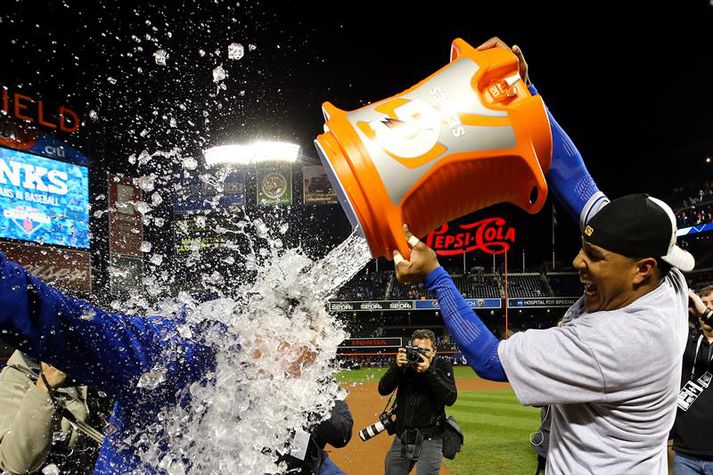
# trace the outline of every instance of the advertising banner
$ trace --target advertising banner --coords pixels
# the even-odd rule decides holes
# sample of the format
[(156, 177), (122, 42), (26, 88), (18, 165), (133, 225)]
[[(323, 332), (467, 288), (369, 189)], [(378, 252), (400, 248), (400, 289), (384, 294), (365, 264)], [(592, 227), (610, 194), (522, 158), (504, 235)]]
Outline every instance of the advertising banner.
[(246, 173), (242, 170), (230, 170), (225, 173), (218, 172), (214, 175), (212, 174), (196, 175), (184, 180), (182, 184), (182, 188), (177, 194), (174, 211), (179, 213), (209, 211), (246, 205), (245, 184)]
[(0, 252), (4, 252), (9, 259), (22, 265), (33, 275), (49, 284), (68, 291), (78, 291), (86, 293), (91, 292), (91, 256), (89, 252), (69, 249), (59, 249), (35, 245), (4, 242), (0, 242)]
[(88, 169), (85, 167), (5, 148), (0, 148), (0, 208), (2, 212), (0, 219), (0, 237), (41, 243), (84, 248), (89, 248), (89, 182)]
[(388, 347), (399, 348), (403, 346), (403, 337), (385, 337), (383, 338), (350, 338), (343, 341), (339, 346), (339, 348), (379, 348)]
[[(486, 298), (482, 299), (465, 299), (468, 306), (475, 309), (479, 308), (496, 309), (500, 309), (502, 306), (502, 299), (496, 298)], [(432, 300), (416, 300), (415, 305), (416, 309), (426, 310), (439, 309), (439, 301), (434, 299)]]
[(109, 187), (109, 253), (113, 253), (142, 257), (141, 246), (143, 239), (143, 225), (141, 213), (135, 208), (134, 203), (142, 200), (142, 191), (133, 184), (131, 178), (123, 178), (116, 175), (108, 175)]
[(546, 297), (542, 298), (538, 297), (539, 298), (508, 298), (508, 308), (558, 308), (556, 307), (568, 308), (576, 303), (579, 297)]
[(224, 248), (229, 242), (229, 237), (234, 235), (216, 232), (216, 229), (230, 229), (234, 227), (227, 218), (218, 216), (185, 216), (177, 218), (173, 223), (175, 240), (175, 248), (178, 253), (186, 253), (194, 251), (204, 251)]
[(291, 164), (277, 163), (267, 163), (257, 166), (257, 205), (288, 205), (292, 204), (292, 173)]
[(0, 146), (14, 149), (51, 158), (55, 158), (80, 164), (89, 164), (88, 158), (83, 154), (66, 143), (62, 142), (55, 138), (38, 130), (38, 128), (25, 123), (19, 123), (7, 117), (0, 117)]
[[(388, 311), (419, 310), (439, 310), (439, 305), (437, 300), (401, 300), (397, 301), (333, 301), (328, 304), (329, 311), (336, 312)], [(472, 308), (500, 309), (502, 306), (502, 300), (498, 298), (487, 298), (483, 299), (466, 299), (467, 304)]]
[(515, 241), (515, 228), (509, 225), (505, 219), (500, 217), (492, 217), (479, 220), (471, 223), (457, 224), (446, 223), (439, 228), (429, 233), (426, 239), (426, 245), (434, 249), (437, 254), (443, 256), (452, 256), (478, 250), (488, 254), (501, 254), (507, 252)]
[(321, 166), (303, 166), (303, 177), (304, 183), (303, 192), (305, 204), (336, 204), (338, 201), (336, 192), (333, 188), (326, 174)]

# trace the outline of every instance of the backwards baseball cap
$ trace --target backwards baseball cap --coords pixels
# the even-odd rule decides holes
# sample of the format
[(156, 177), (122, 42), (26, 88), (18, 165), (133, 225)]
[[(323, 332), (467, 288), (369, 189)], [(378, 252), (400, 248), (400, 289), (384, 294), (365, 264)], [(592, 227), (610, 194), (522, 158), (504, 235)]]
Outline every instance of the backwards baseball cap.
[(662, 201), (644, 194), (632, 194), (615, 199), (602, 208), (586, 225), (583, 234), (584, 240), (589, 243), (631, 258), (655, 257), (683, 271), (691, 271), (696, 264), (693, 256), (676, 245), (677, 229), (675, 216), (671, 208)]

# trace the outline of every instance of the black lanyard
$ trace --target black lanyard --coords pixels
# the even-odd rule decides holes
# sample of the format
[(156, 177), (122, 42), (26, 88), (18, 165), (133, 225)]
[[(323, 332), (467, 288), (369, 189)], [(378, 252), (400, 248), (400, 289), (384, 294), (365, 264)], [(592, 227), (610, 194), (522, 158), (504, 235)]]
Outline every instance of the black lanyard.
[[(690, 379), (693, 380), (694, 376), (698, 354), (704, 336), (702, 333), (699, 337), (696, 347)], [(706, 371), (708, 370), (708, 365), (710, 365), (711, 359), (711, 350), (713, 349), (713, 345), (709, 344), (709, 349), (708, 353)]]

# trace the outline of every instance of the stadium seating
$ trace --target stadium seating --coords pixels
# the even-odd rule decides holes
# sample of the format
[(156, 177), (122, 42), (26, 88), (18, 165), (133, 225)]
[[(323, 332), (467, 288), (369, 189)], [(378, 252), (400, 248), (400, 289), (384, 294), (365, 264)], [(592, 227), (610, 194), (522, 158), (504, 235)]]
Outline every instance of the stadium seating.
[(582, 283), (581, 285), (578, 274), (574, 272), (552, 272), (547, 274), (548, 279), (554, 296), (570, 297), (582, 295), (583, 291)]
[(521, 298), (530, 297), (542, 297), (549, 296), (550, 294), (547, 284), (541, 275), (532, 273), (534, 274), (508, 274), (508, 296)]

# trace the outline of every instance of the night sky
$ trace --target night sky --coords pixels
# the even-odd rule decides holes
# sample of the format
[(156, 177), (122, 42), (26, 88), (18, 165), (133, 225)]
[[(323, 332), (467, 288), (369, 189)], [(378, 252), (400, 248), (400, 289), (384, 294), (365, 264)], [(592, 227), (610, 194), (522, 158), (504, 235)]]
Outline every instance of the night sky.
[[(570, 2), (569, 7), (543, 7), (537, 2), (296, 2), (196, 0), (148, 1), (5, 0), (0, 15), (0, 43), (2, 47), (1, 85), (70, 106), (82, 114), (84, 122), (81, 132), (64, 138), (87, 152), (98, 167), (130, 173), (127, 157), (132, 153), (177, 147), (196, 156), (207, 146), (260, 137), (299, 141), (305, 162), (318, 163), (311, 141), (322, 129), (321, 103), (327, 100), (347, 111), (398, 93), (447, 64), (451, 40), (460, 36), (475, 46), (494, 35), (522, 47), (529, 63), (531, 77), (550, 109), (578, 146), (599, 186), (613, 197), (630, 192), (647, 192), (670, 199), (674, 188), (690, 183), (694, 187), (712, 178), (704, 159), (713, 152), (713, 95), (710, 91), (713, 61), (713, 7), (708, 1), (628, 2), (624, 12), (619, 2)], [(535, 218), (505, 207), (522, 226), (535, 260), (549, 256), (550, 208)], [(245, 45), (245, 56), (239, 60), (227, 59), (227, 46), (235, 41)], [(574, 243), (562, 252), (573, 252), (577, 245), (573, 227), (564, 227), (562, 241)], [(213, 70), (221, 64), (226, 72), (223, 90), (213, 79)], [(161, 48), (168, 53), (167, 66), (157, 65), (153, 54)]]

